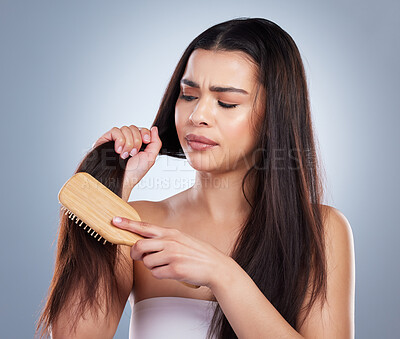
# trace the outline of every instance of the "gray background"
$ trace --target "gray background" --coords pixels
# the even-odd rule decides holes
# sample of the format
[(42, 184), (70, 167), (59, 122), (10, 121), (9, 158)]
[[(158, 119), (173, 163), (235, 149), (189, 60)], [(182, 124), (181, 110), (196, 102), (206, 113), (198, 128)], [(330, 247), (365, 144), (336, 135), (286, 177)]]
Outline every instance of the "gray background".
[[(112, 127), (132, 124), (149, 127), (158, 108), (163, 92), (181, 54), (192, 39), (211, 25), (240, 16), (264, 17), (277, 23), (291, 35), (300, 49), (305, 65), (310, 89), (313, 117), (328, 180), (328, 192), (325, 203), (336, 207), (347, 217), (353, 229), (356, 255), (356, 338), (393, 338), (400, 333), (398, 288), (400, 281), (398, 259), (400, 255), (398, 218), (399, 166), (398, 156), (399, 96), (399, 4), (395, 1), (256, 1), (208, 1), (195, 2), (179, 1), (149, 2), (117, 1), (8, 1), (0, 0), (0, 78), (1, 142), (4, 153), (1, 159), (1, 189), (2, 242), (0, 249), (0, 326), (3, 338), (31, 338), (41, 302), (45, 296), (53, 271), (59, 205), (57, 199), (58, 191), (96, 139)], [(194, 172), (186, 162), (161, 156), (142, 182), (132, 190), (131, 200), (161, 200), (193, 185)], [(127, 306), (115, 338), (127, 338), (130, 310)]]

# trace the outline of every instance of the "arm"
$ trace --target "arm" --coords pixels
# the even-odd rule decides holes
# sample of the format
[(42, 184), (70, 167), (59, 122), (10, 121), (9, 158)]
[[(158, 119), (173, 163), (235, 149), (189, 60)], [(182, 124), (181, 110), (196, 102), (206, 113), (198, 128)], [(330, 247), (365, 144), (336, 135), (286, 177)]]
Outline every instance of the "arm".
[(321, 312), (318, 302), (314, 304), (308, 317), (298, 332), (287, 322), (267, 299), (247, 273), (232, 259), (231, 264), (226, 267), (217, 280), (213, 281), (210, 287), (227, 319), (238, 337), (247, 339), (254, 338), (354, 338), (354, 255), (352, 231), (346, 218), (337, 210), (331, 207), (331, 213), (327, 219), (326, 232), (327, 249), (326, 247), (328, 279), (327, 286), (327, 300)]
[[(126, 246), (121, 246), (122, 255), (118, 259), (118, 268), (116, 272), (119, 286), (122, 296), (121, 300), (116, 299), (111, 307), (110, 311), (107, 315), (99, 309), (95, 309), (91, 310), (85, 314), (85, 318), (81, 318), (77, 323), (75, 329), (71, 327), (70, 319), (76, 307), (76, 303), (79, 302), (79, 291), (68, 299), (69, 301), (57, 319), (52, 324), (52, 338), (57, 339), (69, 338), (67, 339), (78, 338), (82, 339), (89, 338), (113, 338), (115, 333), (126, 303), (133, 286), (133, 262), (130, 258), (130, 247)], [(101, 307), (103, 310), (105, 305), (103, 301)]]

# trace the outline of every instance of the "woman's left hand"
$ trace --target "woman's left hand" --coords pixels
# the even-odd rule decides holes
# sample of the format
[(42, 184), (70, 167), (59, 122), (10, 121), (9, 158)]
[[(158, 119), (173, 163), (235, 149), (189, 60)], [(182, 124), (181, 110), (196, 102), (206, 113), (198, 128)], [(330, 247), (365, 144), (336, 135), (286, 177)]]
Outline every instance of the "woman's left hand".
[(126, 218), (120, 217), (122, 222), (116, 222), (116, 217), (113, 217), (113, 224), (118, 227), (141, 235), (147, 239), (139, 239), (131, 248), (130, 255), (133, 260), (142, 260), (144, 264), (151, 272), (154, 277), (158, 279), (173, 279), (200, 286), (206, 286), (210, 288), (223, 276), (224, 272), (228, 272), (228, 266), (232, 264), (233, 259), (225, 254), (214, 246), (191, 236), (177, 229), (163, 227), (140, 221), (136, 221)]

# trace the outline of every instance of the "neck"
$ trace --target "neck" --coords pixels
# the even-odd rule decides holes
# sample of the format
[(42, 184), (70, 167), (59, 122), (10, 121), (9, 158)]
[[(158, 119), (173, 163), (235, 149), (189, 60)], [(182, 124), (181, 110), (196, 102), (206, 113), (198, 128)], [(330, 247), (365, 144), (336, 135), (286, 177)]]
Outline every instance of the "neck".
[[(205, 215), (207, 219), (217, 223), (223, 222), (233, 218), (234, 219), (241, 218), (247, 216), (251, 209), (251, 207), (247, 201), (242, 191), (242, 181), (246, 171), (227, 172), (215, 174), (210, 172), (202, 172), (198, 171), (196, 174), (195, 183), (188, 191), (188, 197), (190, 203), (196, 211)], [(251, 187), (251, 178), (247, 177), (244, 187), (247, 199), (253, 203), (251, 198), (253, 191)]]

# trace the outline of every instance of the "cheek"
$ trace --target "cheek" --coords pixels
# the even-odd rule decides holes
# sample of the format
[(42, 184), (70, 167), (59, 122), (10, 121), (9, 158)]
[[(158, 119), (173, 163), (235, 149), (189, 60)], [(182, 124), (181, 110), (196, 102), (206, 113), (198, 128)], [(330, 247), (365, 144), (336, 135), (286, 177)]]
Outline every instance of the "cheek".
[(181, 139), (181, 131), (185, 123), (185, 118), (181, 109), (179, 109), (179, 105), (176, 105), (175, 108), (175, 125), (179, 139)]
[(252, 149), (254, 142), (254, 138), (251, 132), (251, 128), (250, 123), (248, 117), (239, 117), (228, 120), (220, 131), (224, 131), (224, 140), (229, 140), (228, 145), (227, 145), (232, 151), (237, 152), (241, 152), (248, 153)]

